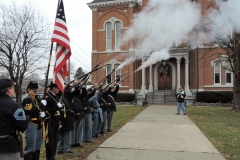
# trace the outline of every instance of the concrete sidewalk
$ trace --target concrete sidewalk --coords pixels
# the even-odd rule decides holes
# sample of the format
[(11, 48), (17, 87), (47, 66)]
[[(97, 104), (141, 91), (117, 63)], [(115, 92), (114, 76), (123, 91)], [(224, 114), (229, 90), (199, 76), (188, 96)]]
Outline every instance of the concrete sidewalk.
[(102, 144), (93, 153), (89, 155), (88, 160), (97, 160), (101, 159), (106, 160), (226, 160), (215, 148), (196, 126), (187, 116), (183, 115), (175, 115), (177, 106), (149, 106), (133, 120), (121, 128), (118, 132), (108, 139)]

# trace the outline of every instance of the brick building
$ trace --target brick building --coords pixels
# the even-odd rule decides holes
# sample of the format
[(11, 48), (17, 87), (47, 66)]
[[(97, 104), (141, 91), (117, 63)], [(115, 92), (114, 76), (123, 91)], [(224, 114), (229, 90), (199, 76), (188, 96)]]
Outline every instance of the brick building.
[[(144, 98), (144, 91), (147, 90), (149, 94), (154, 93), (161, 93), (163, 90), (170, 94), (174, 95), (176, 89), (180, 86), (186, 91), (188, 100), (192, 102), (195, 91), (199, 91), (232, 90), (233, 86), (233, 74), (226, 69), (229, 64), (224, 61), (225, 56), (224, 51), (213, 44), (211, 45), (199, 46), (194, 49), (174, 43), (170, 51), (170, 59), (162, 61), (143, 69), (121, 83), (121, 91), (133, 92), (137, 91), (139, 99)], [(124, 62), (126, 56), (128, 56), (134, 53), (134, 45), (128, 44), (130, 45), (120, 46), (121, 36), (128, 28), (131, 23), (134, 14), (140, 12), (147, 2), (147, 0), (95, 0), (87, 5), (92, 9), (92, 66), (95, 66), (100, 60), (104, 60), (104, 62), (107, 66), (92, 75), (92, 82), (95, 83), (111, 72), (114, 67)], [(143, 57), (143, 59), (139, 60), (116, 71), (109, 79), (114, 79), (119, 75), (127, 71), (131, 73), (136, 70), (147, 57)], [(198, 0), (202, 7), (202, 14), (204, 14), (207, 9), (214, 6), (213, 0)]]

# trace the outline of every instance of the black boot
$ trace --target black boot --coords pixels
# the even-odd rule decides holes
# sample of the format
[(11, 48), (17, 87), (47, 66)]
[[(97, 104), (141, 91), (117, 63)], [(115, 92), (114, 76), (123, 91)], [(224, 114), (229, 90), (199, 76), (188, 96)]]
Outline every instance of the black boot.
[(24, 155), (24, 160), (32, 160), (33, 158), (33, 154), (32, 153), (28, 153)]
[(40, 150), (36, 150), (33, 154), (32, 159), (35, 160), (39, 160), (40, 154)]

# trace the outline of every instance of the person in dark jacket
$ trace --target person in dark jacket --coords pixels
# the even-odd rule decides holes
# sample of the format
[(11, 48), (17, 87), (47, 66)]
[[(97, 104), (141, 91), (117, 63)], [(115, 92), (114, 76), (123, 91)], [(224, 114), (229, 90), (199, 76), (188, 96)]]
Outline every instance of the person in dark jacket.
[(26, 116), (24, 111), (16, 102), (12, 100), (13, 95), (15, 94), (14, 83), (9, 79), (0, 79), (0, 105), (1, 103), (0, 112), (0, 159), (9, 160), (7, 159), (21, 160), (19, 152), (20, 152), (20, 147), (18, 143), (17, 134), (16, 136), (16, 131), (20, 131), (23, 132), (27, 129), (29, 120), (29, 116)]
[[(63, 95), (61, 91), (60, 91), (58, 95), (61, 100), (62, 98), (63, 105), (64, 105), (63, 109), (61, 109), (60, 113), (62, 126), (60, 129), (58, 136), (58, 141), (57, 154), (69, 153), (73, 153), (73, 152), (69, 150), (69, 144), (70, 134), (71, 132), (74, 128), (73, 124), (74, 122), (72, 111), (72, 105), (71, 103), (72, 99), (75, 95), (75, 89), (73, 92), (72, 88), (68, 87), (66, 87)], [(68, 98), (65, 98), (66, 97)]]
[(116, 106), (115, 101), (113, 97), (113, 96), (117, 94), (119, 90), (119, 84), (117, 84), (117, 85), (113, 91), (111, 89), (111, 91), (108, 96), (108, 101), (109, 111), (107, 119), (108, 128), (107, 130), (108, 132), (112, 132), (112, 124), (113, 112), (116, 112)]
[(29, 95), (28, 97), (23, 100), (22, 105), (26, 115), (29, 115), (31, 118), (26, 131), (25, 130), (26, 145), (24, 151), (24, 160), (39, 160), (40, 154), (40, 150), (42, 142), (42, 125), (44, 128), (44, 124), (43, 119), (45, 116), (45, 112), (44, 112), (46, 104), (46, 100), (40, 100), (37, 95), (38, 85), (38, 83), (34, 81), (30, 81), (27, 87), (27, 91)]
[(51, 81), (49, 88), (50, 86), (50, 91), (48, 91), (46, 97), (45, 95), (46, 102), (47, 100), (46, 111), (49, 115), (50, 113), (51, 118), (50, 119), (47, 123), (47, 127), (46, 128), (48, 129), (47, 132), (48, 133), (46, 143), (46, 156), (47, 160), (54, 160), (55, 158), (57, 146), (58, 138), (58, 134), (60, 127), (61, 123), (60, 122), (60, 111), (63, 107), (63, 105), (57, 94), (58, 94), (60, 90), (58, 86), (52, 82)]
[(112, 89), (112, 87), (107, 87), (109, 88), (105, 88), (101, 95), (100, 100), (99, 98), (99, 103), (102, 110), (103, 118), (103, 122), (101, 126), (101, 132), (99, 133), (104, 134), (105, 134), (106, 130), (106, 128), (105, 130), (107, 116), (109, 112), (108, 100), (108, 96), (110, 93)]
[(83, 94), (81, 86), (79, 90), (78, 89), (79, 94), (73, 98), (72, 102), (74, 117), (74, 128), (71, 132), (71, 143), (70, 143), (72, 148), (77, 147), (84, 147), (80, 144), (84, 141), (84, 108), (82, 100)]
[(185, 99), (186, 95), (184, 91), (183, 91), (181, 87), (180, 86), (179, 90), (178, 90), (176, 95), (177, 99), (177, 103), (178, 107), (176, 115), (179, 115), (180, 113), (180, 108), (185, 116), (186, 115), (185, 106)]

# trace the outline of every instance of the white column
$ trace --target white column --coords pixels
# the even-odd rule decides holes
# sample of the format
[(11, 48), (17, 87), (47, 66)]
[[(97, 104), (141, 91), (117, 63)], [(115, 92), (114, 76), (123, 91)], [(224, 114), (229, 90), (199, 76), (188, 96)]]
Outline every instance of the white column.
[(185, 59), (185, 90), (189, 90), (189, 63), (188, 59)]
[(152, 65), (150, 65), (149, 70), (150, 83), (149, 88), (149, 92), (153, 92), (152, 78)]
[(186, 97), (192, 97), (192, 94), (189, 89), (189, 60), (187, 55), (185, 58), (185, 90), (184, 88), (186, 95)]
[(143, 68), (142, 71), (142, 84), (141, 89), (144, 89), (145, 91), (146, 87), (146, 84), (145, 81), (146, 83), (145, 78), (146, 78), (145, 73), (145, 68)]
[(181, 59), (179, 58), (177, 58), (177, 90), (180, 86), (180, 67)]

